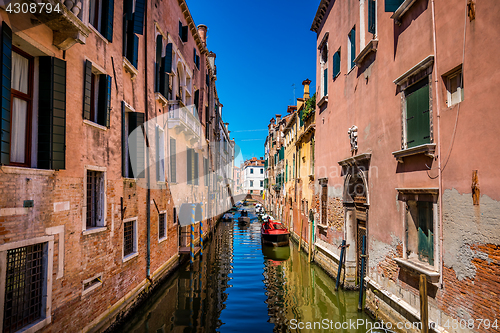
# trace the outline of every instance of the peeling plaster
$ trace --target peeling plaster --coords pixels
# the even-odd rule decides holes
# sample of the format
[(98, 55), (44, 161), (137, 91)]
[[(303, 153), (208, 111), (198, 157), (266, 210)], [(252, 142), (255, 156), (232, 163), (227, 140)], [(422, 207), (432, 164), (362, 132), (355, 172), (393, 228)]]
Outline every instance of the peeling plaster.
[(492, 259), (488, 255), (480, 251), (475, 251), (471, 249), (471, 245), (482, 244), (500, 244), (500, 233), (498, 232), (500, 207), (500, 202), (496, 201), (485, 195), (481, 196), (480, 205), (475, 207), (472, 203), (472, 197), (471, 193), (461, 194), (455, 189), (446, 189), (443, 194), (443, 226), (444, 252), (444, 265), (454, 270), (458, 280), (461, 281), (467, 278), (473, 279), (476, 275), (476, 268), (472, 262), (474, 258), (482, 259), (490, 263)]
[(397, 246), (403, 242), (394, 234), (390, 234), (392, 239), (391, 244), (389, 244), (373, 239), (370, 241), (369, 256), (369, 260), (368, 260), (370, 271), (374, 270), (382, 262), (383, 262), (390, 253), (397, 254)]

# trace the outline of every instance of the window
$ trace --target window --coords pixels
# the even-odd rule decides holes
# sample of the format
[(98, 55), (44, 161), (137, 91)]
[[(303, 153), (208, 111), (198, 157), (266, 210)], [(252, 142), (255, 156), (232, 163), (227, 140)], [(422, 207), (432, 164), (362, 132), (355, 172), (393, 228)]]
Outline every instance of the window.
[(253, 187), (253, 180), (250, 180), (250, 187)]
[(156, 128), (157, 148), (156, 160), (157, 162), (157, 181), (164, 182), (165, 180), (165, 137), (164, 130), (160, 127), (157, 124)]
[(368, 0), (368, 32), (373, 33), (371, 34), (376, 34), (376, 4), (375, 0)]
[(323, 95), (323, 97), (328, 95), (328, 47), (326, 42), (325, 42), (321, 49), (320, 55), (321, 73), (322, 77), (321, 82), (321, 91)]
[(263, 187), (264, 185), (264, 181), (261, 180), (260, 183), (260, 187)]
[(348, 59), (350, 59), (350, 61), (348, 64), (348, 71), (352, 69), (355, 65), (354, 60), (356, 57), (355, 35), (355, 28), (354, 26), (348, 35)]
[(133, 255), (137, 253), (137, 218), (125, 220), (123, 224), (124, 226), (123, 251), (124, 261), (133, 257)]
[(158, 225), (158, 234), (159, 240), (162, 240), (166, 238), (166, 214), (167, 213), (163, 212), (159, 214)]
[(169, 82), (170, 77), (169, 75), (172, 71), (173, 52), (173, 48), (172, 43), (169, 43), (163, 48), (164, 43), (162, 35), (158, 33), (157, 37), (156, 44), (155, 74), (155, 92), (160, 92), (166, 99), (170, 98), (171, 94), (171, 88)]
[(253, 170), (254, 172), (253, 168), (250, 168), (250, 174), (253, 174), (254, 173)]
[(428, 77), (423, 79), (405, 89), (404, 93), (406, 105), (406, 148), (409, 148), (428, 143), (430, 143), (430, 137), (429, 94), (429, 84)]
[(188, 26), (183, 26), (181, 21), (179, 21), (179, 36), (182, 41), (182, 42), (186, 43), (188, 40)]
[(85, 119), (98, 124), (110, 128), (110, 107), (111, 85), (111, 77), (100, 72), (99, 70), (92, 66), (92, 62), (87, 59), (85, 66), (85, 72), (84, 106), (83, 115)]
[(462, 69), (460, 65), (460, 68), (454, 70), (446, 76), (447, 100), (447, 104), (449, 107), (454, 105), (464, 100), (463, 82), (463, 78)]
[(404, 1), (405, 0), (385, 0), (385, 12), (395, 12), (400, 6)]
[(24, 327), (37, 321), (42, 318), (44, 289), (46, 283), (44, 274), (46, 269), (44, 262), (44, 243), (41, 243), (19, 248), (7, 250), (6, 267), (4, 306), (3, 332), (14, 332)]
[(172, 183), (176, 183), (176, 141), (174, 138), (170, 138), (170, 182)]
[(334, 53), (332, 61), (332, 69), (333, 79), (335, 79), (340, 73), (340, 59), (341, 61), (340, 52), (340, 48), (337, 50), (338, 51)]
[(197, 69), (199, 70), (200, 68), (200, 58), (198, 54), (197, 53), (197, 52), (196, 48), (193, 48), (193, 58), (194, 64), (195, 64)]
[[(142, 35), (143, 33), (144, 22), (145, 0), (136, 0), (132, 1), (125, 1), (124, 4), (123, 41), (123, 55), (137, 70), (138, 60), (138, 47), (139, 39), (137, 35)], [(102, 0), (112, 2), (112, 0)]]
[(187, 183), (190, 184), (195, 185), (199, 185), (198, 163), (199, 155), (200, 154), (196, 153), (194, 149), (188, 148), (187, 151), (187, 164), (186, 162), (187, 170)]
[(112, 43), (113, 28), (114, 6), (114, 0), (89, 0), (89, 23), (105, 38)]
[(408, 200), (407, 203), (407, 239), (406, 254), (408, 259), (418, 259), (418, 261), (434, 266), (434, 226), (433, 202)]
[(122, 101), (122, 176), (126, 178), (145, 178), (145, 145), (143, 131), (144, 117), (144, 113), (134, 112), (131, 106)]
[(209, 186), (209, 178), (210, 177), (209, 170), (209, 160), (206, 158), (204, 158), (204, 184), (205, 186)]
[(265, 169), (260, 169), (260, 174), (263, 174), (264, 170)]
[(10, 165), (31, 166), (30, 160), (31, 142), (31, 126), (33, 93), (33, 58), (20, 50), (12, 51), (12, 61), (11, 94), (10, 98), (11, 102), (11, 130), (10, 153)]
[(105, 210), (105, 173), (101, 171), (87, 170), (86, 175), (86, 229), (104, 226)]

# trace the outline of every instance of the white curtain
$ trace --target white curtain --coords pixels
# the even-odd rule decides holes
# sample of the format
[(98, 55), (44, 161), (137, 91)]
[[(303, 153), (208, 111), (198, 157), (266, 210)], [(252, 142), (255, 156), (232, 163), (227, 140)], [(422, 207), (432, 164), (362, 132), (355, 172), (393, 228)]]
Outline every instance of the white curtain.
[(26, 132), (27, 112), (27, 102), (18, 98), (14, 98), (12, 105), (11, 140), (11, 150), (10, 155), (11, 162), (18, 163), (25, 163)]
[(12, 51), (12, 75), (11, 88), (19, 91), (26, 94), (28, 93), (29, 64), (29, 60), (26, 58)]
[[(26, 138), (28, 103), (21, 99), (14, 97), (12, 102), (11, 141), (11, 161), (15, 163), (24, 163), (25, 161)], [(29, 64), (29, 60), (12, 51), (12, 69), (11, 88), (26, 94), (28, 93)]]

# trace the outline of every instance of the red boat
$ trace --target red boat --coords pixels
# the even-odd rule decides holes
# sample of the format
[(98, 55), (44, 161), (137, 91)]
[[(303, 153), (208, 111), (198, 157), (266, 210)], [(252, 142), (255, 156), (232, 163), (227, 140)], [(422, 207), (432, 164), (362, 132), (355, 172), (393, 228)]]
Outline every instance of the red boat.
[(261, 232), (261, 237), (262, 243), (275, 246), (289, 246), (289, 233), (285, 226), (280, 222), (269, 219), (262, 223)]

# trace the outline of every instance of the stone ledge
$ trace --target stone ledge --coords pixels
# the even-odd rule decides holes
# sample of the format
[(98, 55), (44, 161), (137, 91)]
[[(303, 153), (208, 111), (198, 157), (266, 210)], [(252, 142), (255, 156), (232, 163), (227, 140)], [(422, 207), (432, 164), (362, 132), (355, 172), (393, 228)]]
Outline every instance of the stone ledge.
[(317, 104), (318, 107), (322, 107), (323, 104), (328, 103), (328, 95), (324, 96), (323, 96)]
[(360, 68), (363, 61), (370, 52), (376, 52), (378, 45), (378, 39), (372, 39), (363, 49), (354, 60), (354, 63)]
[(401, 19), (402, 17), (410, 8), (416, 1), (417, 0), (405, 0), (392, 15), (391, 18), (395, 20), (395, 21), (399, 26), (401, 23)]
[(425, 268), (424, 264), (415, 263), (410, 260), (401, 258), (393, 258), (397, 263), (400, 266), (402, 266), (411, 272), (426, 275), (429, 280), (429, 282), (434, 283), (438, 282), (440, 276), (439, 272), (432, 270), (432, 266), (426, 267)]
[(422, 154), (426, 155), (428, 157), (433, 158), (435, 157), (434, 153), (435, 153), (436, 146), (435, 142), (430, 144), (425, 144), (414, 147), (401, 150), (393, 152), (393, 155), (399, 163), (404, 163), (404, 158), (410, 156)]

